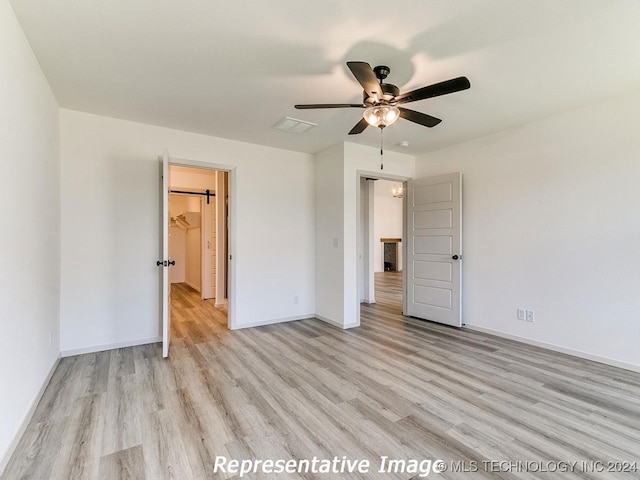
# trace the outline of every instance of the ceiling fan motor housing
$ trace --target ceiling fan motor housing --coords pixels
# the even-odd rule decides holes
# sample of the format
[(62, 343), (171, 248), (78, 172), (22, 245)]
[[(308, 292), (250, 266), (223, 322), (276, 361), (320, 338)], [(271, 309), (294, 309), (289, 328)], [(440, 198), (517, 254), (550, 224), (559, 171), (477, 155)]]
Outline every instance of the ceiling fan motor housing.
[(365, 106), (386, 105), (390, 103), (399, 93), (399, 89), (395, 85), (383, 83), (383, 80), (390, 74), (391, 68), (385, 65), (379, 65), (372, 69), (380, 85), (383, 94), (381, 98), (376, 95), (370, 96), (366, 91), (363, 91), (363, 103)]
[(387, 104), (391, 102), (395, 97), (399, 95), (399, 88), (394, 85), (385, 83), (381, 83), (380, 86), (383, 93), (382, 99), (375, 96), (371, 96), (365, 91), (363, 91), (363, 104), (370, 106), (380, 104)]
[(384, 65), (380, 65), (373, 68), (373, 70), (376, 76), (379, 80), (381, 83), (390, 73), (390, 67)]

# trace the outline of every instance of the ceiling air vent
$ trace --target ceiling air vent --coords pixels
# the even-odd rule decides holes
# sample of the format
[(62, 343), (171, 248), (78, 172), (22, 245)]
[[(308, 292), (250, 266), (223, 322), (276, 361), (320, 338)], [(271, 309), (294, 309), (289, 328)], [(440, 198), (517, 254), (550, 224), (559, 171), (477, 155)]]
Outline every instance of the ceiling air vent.
[(289, 117), (285, 117), (279, 121), (272, 127), (275, 129), (287, 132), (294, 133), (302, 133), (318, 125), (313, 123), (300, 120)]

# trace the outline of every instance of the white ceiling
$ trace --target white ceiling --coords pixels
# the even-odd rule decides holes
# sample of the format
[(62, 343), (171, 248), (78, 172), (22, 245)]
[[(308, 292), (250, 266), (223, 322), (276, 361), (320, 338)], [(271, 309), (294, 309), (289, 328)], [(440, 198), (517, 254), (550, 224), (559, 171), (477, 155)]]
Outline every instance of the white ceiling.
[[(302, 111), (293, 109), (295, 103), (351, 103), (361, 101), (361, 88), (344, 65), (348, 59), (388, 65), (392, 70), (388, 80), (405, 91), (461, 75), (470, 78), (471, 90), (405, 105), (444, 119), (432, 130), (402, 120), (385, 130), (385, 148), (417, 155), (564, 111), (640, 89), (640, 2), (636, 0), (403, 0), (396, 2), (373, 0), (274, 1), (242, 0), (108, 0), (10, 0), (61, 107), (281, 148), (313, 153), (343, 141), (379, 146), (379, 132), (371, 127), (357, 137), (346, 134), (361, 116), (358, 109)], [(285, 115), (319, 124), (301, 135), (274, 130), (270, 127)], [(407, 149), (396, 145), (405, 139), (411, 143)]]

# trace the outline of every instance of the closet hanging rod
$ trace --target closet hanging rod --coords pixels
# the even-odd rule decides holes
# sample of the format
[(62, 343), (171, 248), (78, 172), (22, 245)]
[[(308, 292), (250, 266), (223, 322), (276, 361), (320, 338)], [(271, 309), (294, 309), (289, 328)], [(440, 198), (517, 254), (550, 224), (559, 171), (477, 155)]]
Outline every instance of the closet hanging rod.
[(210, 202), (210, 197), (215, 197), (215, 193), (211, 193), (209, 189), (208, 189), (204, 192), (185, 191), (181, 190), (169, 190), (169, 193), (184, 194), (195, 195), (199, 195), (206, 196), (207, 198), (207, 204), (211, 203)]

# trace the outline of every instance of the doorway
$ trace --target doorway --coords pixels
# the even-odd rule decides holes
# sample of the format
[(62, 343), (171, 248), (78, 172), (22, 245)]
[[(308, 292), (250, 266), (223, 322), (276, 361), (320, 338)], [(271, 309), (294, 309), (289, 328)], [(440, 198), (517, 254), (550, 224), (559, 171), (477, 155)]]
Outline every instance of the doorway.
[(206, 289), (202, 280), (210, 266), (207, 262), (203, 262), (204, 258), (202, 250), (204, 226), (205, 225), (203, 199), (199, 196), (180, 193), (172, 193), (169, 200), (170, 210), (169, 245), (169, 256), (175, 263), (170, 269), (170, 280), (173, 289), (177, 284), (184, 284), (201, 295), (203, 300), (215, 297)]
[(358, 245), (358, 272), (359, 300), (361, 304), (375, 304), (382, 295), (386, 305), (395, 305), (396, 313), (402, 314), (403, 293), (404, 223), (404, 200), (405, 184), (403, 180), (375, 176), (361, 175), (360, 179)]
[[(464, 324), (462, 317), (462, 172), (453, 173), (402, 181), (402, 191), (392, 189), (402, 200), (402, 238), (380, 238), (383, 243), (402, 243), (402, 248), (395, 251), (402, 253), (402, 275), (397, 277), (395, 284), (402, 278), (402, 287), (391, 288), (402, 292), (402, 307), (392, 312), (461, 328)], [(376, 236), (374, 232), (375, 190), (371, 183), (385, 180), (404, 180), (360, 173), (358, 188), (358, 257), (357, 278), (360, 303), (375, 303), (375, 275), (380, 276), (380, 272), (375, 273), (375, 266), (382, 264), (384, 270), (384, 260), (376, 262), (374, 258)], [(361, 309), (357, 308), (357, 320), (359, 325)], [(385, 282), (388, 286), (394, 282)]]
[(218, 333), (231, 327), (231, 319), (229, 314), (230, 270), (229, 260), (230, 232), (229, 171), (214, 168), (180, 164), (171, 159), (169, 167), (169, 231), (168, 240), (170, 269), (169, 273), (170, 287), (169, 307), (171, 320), (168, 333), (179, 345), (187, 340), (195, 343), (206, 341)]

